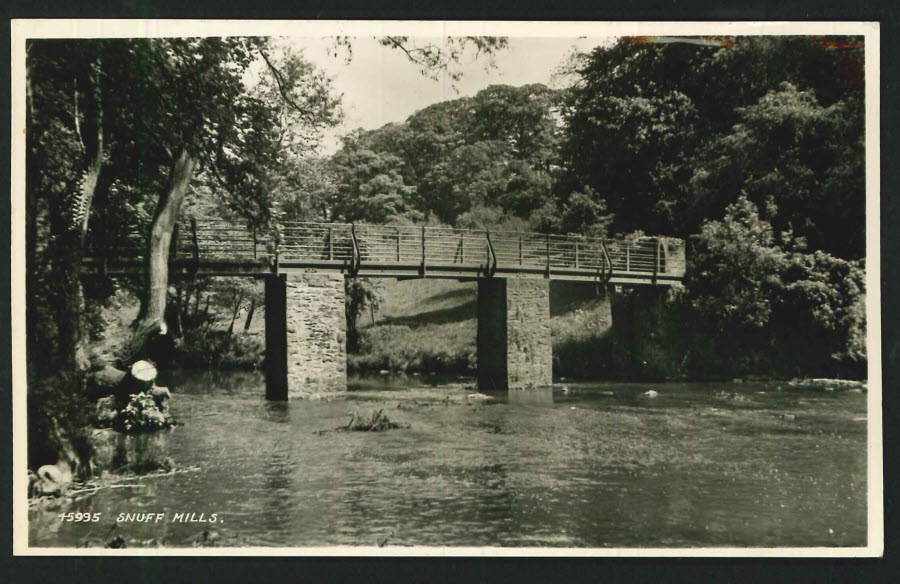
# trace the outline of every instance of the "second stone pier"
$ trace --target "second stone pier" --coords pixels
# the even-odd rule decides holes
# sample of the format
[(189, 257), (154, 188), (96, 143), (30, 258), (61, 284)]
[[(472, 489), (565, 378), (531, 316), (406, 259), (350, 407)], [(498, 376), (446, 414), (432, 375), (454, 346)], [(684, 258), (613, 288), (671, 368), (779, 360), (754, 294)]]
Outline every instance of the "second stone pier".
[(312, 398), (333, 395), (346, 391), (346, 323), (344, 279), (343, 275), (318, 274), (301, 274), (269, 277), (266, 282), (266, 370), (268, 399), (283, 400), (289, 397)]
[(492, 278), (478, 281), (477, 377), (479, 389), (506, 389), (530, 386), (547, 386), (552, 384), (552, 342), (550, 328), (550, 291), (549, 280)]

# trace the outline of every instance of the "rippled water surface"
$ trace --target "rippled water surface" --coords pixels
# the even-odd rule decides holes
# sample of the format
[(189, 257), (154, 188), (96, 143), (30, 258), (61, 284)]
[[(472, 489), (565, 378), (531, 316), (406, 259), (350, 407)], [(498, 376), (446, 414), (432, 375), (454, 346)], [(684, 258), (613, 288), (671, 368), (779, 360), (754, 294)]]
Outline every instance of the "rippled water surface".
[[(223, 545), (299, 546), (360, 545), (632, 547), (659, 546), (861, 546), (866, 544), (866, 394), (782, 391), (777, 384), (569, 384), (564, 390), (496, 393), (483, 402), (461, 383), (430, 385), (419, 379), (356, 382), (347, 399), (266, 403), (262, 376), (243, 373), (198, 374), (190, 371), (166, 381), (174, 391), (173, 412), (181, 424), (166, 436), (172, 459), (193, 471), (135, 481), (127, 488), (104, 489), (73, 504), (72, 511), (102, 512), (103, 521), (92, 527), (60, 522), (53, 511), (31, 511), (30, 544), (41, 546), (77, 546), (90, 536), (102, 539), (119, 512), (165, 512), (168, 519), (156, 524), (121, 524), (116, 529), (130, 545), (188, 546), (206, 529)], [(392, 419), (411, 427), (383, 432), (318, 432), (346, 424), (353, 412), (368, 416), (380, 407)], [(178, 512), (217, 514), (216, 524), (171, 522)], [(660, 395), (651, 399), (640, 395), (652, 389)]]

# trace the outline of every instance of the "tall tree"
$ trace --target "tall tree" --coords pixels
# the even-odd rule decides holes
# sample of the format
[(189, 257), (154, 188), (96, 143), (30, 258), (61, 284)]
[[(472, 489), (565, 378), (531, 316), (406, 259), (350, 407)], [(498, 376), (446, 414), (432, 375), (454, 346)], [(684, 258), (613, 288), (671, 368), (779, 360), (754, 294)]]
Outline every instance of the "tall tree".
[(729, 132), (714, 139), (699, 152), (691, 184), (693, 195), (691, 224), (698, 224), (703, 216), (719, 216), (733, 199), (735, 193), (744, 193), (752, 201), (768, 211), (767, 218), (779, 232), (789, 232), (791, 238), (802, 237), (809, 247), (847, 258), (862, 257), (865, 253), (865, 158), (863, 105), (855, 100), (839, 101), (828, 107), (821, 106), (811, 91), (802, 91), (785, 82), (776, 90), (770, 91), (755, 104), (739, 109), (739, 122)]
[[(710, 46), (683, 43), (651, 44), (626, 37), (610, 47), (601, 47), (575, 60), (579, 71), (562, 109), (566, 125), (562, 151), (564, 171), (555, 188), (561, 200), (586, 186), (595, 190), (614, 216), (612, 231), (627, 232), (635, 229), (683, 236), (696, 232), (704, 218), (721, 218), (725, 206), (737, 199), (740, 191), (732, 191), (722, 203), (708, 210), (689, 204), (695, 197), (693, 179), (698, 163), (705, 166), (718, 138), (740, 123), (744, 111), (786, 81), (799, 91), (814, 96), (822, 108), (862, 102), (862, 51), (833, 49), (859, 39), (800, 37), (735, 37)], [(764, 140), (774, 146), (787, 136), (783, 131)], [(836, 136), (845, 151), (854, 140)]]

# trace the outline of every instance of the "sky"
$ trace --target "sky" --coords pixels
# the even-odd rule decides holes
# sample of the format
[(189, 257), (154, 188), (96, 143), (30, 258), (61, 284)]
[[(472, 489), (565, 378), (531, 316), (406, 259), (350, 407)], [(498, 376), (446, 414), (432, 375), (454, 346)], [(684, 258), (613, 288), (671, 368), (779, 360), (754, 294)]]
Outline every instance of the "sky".
[[(344, 123), (326, 136), (320, 153), (329, 154), (337, 150), (339, 136), (357, 128), (374, 129), (392, 122), (402, 122), (412, 114), (433, 103), (473, 95), (488, 86), (498, 84), (517, 86), (534, 83), (551, 85), (553, 73), (574, 48), (584, 51), (613, 42), (611, 37), (531, 38), (511, 37), (507, 48), (496, 55), (496, 68), (485, 70), (486, 60), (483, 56), (474, 61), (474, 52), (467, 52), (459, 65), (462, 75), (454, 89), (446, 78), (435, 81), (422, 76), (415, 64), (411, 63), (401, 51), (382, 46), (372, 37), (359, 37), (352, 40), (352, 61), (346, 63), (346, 51), (333, 56), (333, 42), (331, 38), (294, 38), (285, 39), (291, 47), (302, 51), (306, 58), (331, 75), (336, 93), (343, 94)], [(438, 39), (411, 39), (419, 43)]]

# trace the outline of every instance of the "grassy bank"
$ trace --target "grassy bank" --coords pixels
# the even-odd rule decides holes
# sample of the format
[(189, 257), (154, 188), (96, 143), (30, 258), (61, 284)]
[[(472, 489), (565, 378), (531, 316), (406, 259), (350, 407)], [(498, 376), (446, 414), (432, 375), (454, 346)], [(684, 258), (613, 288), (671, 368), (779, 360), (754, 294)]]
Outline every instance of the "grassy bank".
[[(461, 283), (450, 280), (427, 280), (387, 281), (382, 292), (383, 300), (373, 319), (371, 314), (361, 318), (361, 350), (347, 357), (350, 371), (367, 372), (384, 370), (395, 371), (475, 374), (476, 365), (477, 303), (477, 287), (475, 283)], [(605, 300), (598, 299), (596, 289), (591, 285), (553, 282), (551, 286), (551, 326), (554, 348), (554, 371), (557, 376), (572, 377), (601, 377), (609, 368), (611, 339), (609, 305)]]

